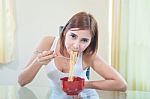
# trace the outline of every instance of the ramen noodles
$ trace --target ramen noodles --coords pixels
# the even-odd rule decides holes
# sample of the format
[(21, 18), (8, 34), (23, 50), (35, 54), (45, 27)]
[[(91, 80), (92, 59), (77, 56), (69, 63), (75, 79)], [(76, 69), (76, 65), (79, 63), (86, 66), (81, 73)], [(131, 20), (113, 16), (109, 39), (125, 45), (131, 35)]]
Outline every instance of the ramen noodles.
[(78, 53), (74, 51), (71, 51), (70, 56), (70, 65), (69, 76), (68, 81), (73, 81), (73, 80), (74, 66), (75, 64), (77, 59), (77, 55)]

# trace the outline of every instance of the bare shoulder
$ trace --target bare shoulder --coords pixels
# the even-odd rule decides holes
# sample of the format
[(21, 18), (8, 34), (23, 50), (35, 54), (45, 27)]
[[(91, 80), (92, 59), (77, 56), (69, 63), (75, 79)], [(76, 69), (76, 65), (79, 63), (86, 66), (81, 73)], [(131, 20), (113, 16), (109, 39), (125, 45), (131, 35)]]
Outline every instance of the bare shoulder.
[(45, 38), (44, 36), (38, 45), (36, 49), (36, 51), (40, 51), (49, 50), (50, 49), (55, 38), (54, 36), (45, 36)]
[(93, 60), (97, 59), (96, 58), (96, 55), (95, 54), (93, 55), (83, 55), (83, 64), (86, 66), (84, 67), (88, 66), (92, 66), (93, 64)]
[(108, 66), (108, 65), (102, 57), (96, 54), (97, 55), (93, 55), (91, 58), (91, 63), (92, 61), (91, 65), (93, 69), (96, 69), (98, 65), (98, 67), (103, 67)]
[(118, 79), (119, 75), (119, 73), (113, 68), (114, 67), (110, 65), (105, 61), (104, 60), (101, 56), (95, 55), (97, 56), (93, 57), (92, 61), (92, 65), (91, 66), (95, 72), (96, 72), (104, 78), (107, 79)]

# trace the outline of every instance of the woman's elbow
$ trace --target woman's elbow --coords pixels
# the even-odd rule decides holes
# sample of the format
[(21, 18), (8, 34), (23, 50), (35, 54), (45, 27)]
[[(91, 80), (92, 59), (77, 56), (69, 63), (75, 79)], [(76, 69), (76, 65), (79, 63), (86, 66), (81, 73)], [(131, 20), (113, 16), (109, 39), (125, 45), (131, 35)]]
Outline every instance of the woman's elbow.
[(119, 86), (118, 90), (124, 92), (127, 90), (127, 83), (125, 82), (121, 82), (119, 85)]
[(18, 83), (22, 88), (25, 84), (24, 82), (19, 76), (18, 78)]
[(20, 76), (18, 78), (18, 84), (22, 87), (26, 85), (27, 83), (28, 82), (24, 82), (26, 81)]

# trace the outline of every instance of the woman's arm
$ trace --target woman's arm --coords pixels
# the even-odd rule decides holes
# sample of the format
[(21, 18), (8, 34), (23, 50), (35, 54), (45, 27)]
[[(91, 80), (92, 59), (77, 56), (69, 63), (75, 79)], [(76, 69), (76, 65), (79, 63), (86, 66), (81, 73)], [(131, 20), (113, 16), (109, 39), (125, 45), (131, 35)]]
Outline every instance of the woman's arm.
[(31, 82), (34, 78), (37, 73), (42, 66), (42, 64), (40, 64), (34, 56), (33, 56), (30, 61), (28, 65), (23, 69), (19, 75), (18, 80), (18, 84), (19, 82), (20, 86), (23, 86)]
[[(34, 78), (42, 66), (43, 65), (39, 62), (42, 61), (43, 61), (47, 63), (50, 61), (46, 60), (46, 58), (50, 58), (54, 57), (52, 55), (48, 57), (45, 58), (44, 55), (42, 58), (41, 56), (43, 55), (36, 55), (35, 53), (29, 61), (25, 68), (22, 70), (18, 77), (18, 84), (19, 82), (20, 86), (23, 86), (31, 82)], [(36, 51), (41, 51), (39, 52), (47, 51), (49, 50), (54, 39), (54, 37), (45, 37), (41, 42), (36, 49)], [(49, 52), (43, 54), (46, 56), (47, 53), (50, 54), (52, 54), (52, 50), (51, 52)]]
[(111, 66), (110, 66), (103, 61), (100, 57), (96, 56), (92, 59), (92, 63), (91, 66), (93, 69), (95, 71), (105, 79), (103, 80), (93, 81), (89, 81), (85, 83), (85, 87), (88, 88), (90, 88), (102, 90), (117, 91), (126, 91), (127, 89), (127, 84), (123, 77)]

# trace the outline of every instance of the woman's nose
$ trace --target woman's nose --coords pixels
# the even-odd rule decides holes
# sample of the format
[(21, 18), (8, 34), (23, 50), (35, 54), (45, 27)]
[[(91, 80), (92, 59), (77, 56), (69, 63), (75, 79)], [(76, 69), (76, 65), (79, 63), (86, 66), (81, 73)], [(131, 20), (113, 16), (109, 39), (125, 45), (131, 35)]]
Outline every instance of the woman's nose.
[(77, 41), (75, 44), (74, 42), (73, 49), (73, 50), (78, 51), (79, 51), (80, 45), (79, 41), (78, 43)]

